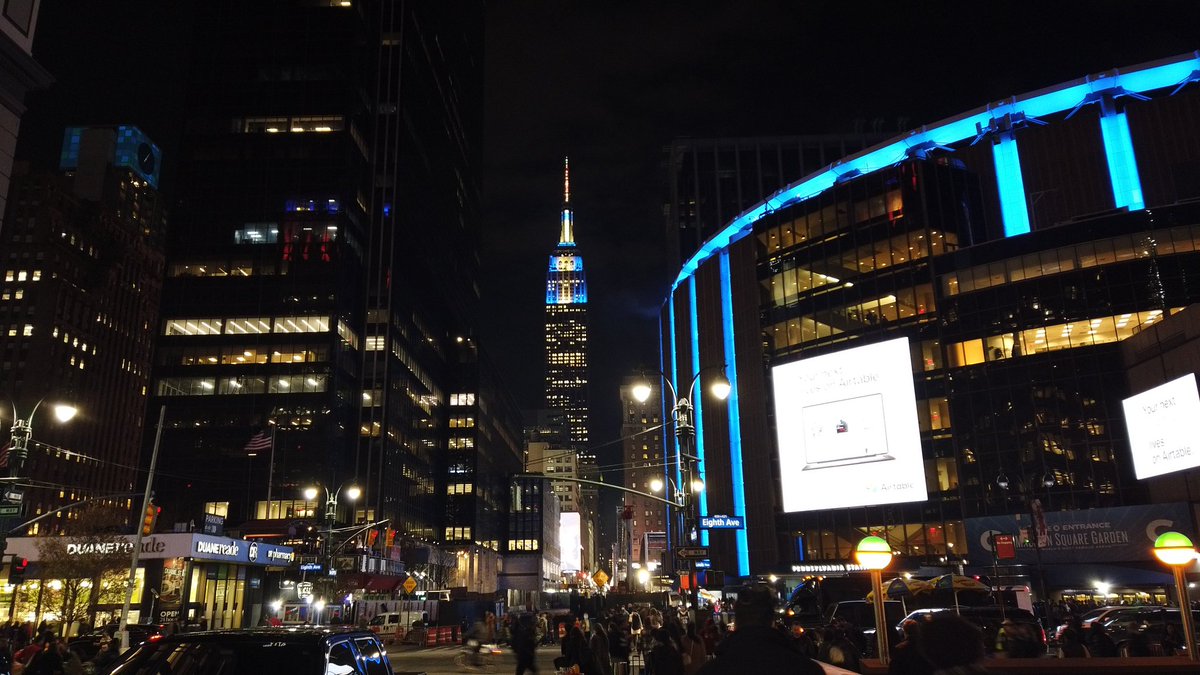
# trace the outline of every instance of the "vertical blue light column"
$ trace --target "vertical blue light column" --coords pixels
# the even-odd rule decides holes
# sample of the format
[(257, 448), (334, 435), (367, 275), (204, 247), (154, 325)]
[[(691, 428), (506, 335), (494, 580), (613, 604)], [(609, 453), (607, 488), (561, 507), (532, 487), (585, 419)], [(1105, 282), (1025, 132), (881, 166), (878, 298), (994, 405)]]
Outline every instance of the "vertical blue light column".
[[(705, 450), (702, 401), (704, 388), (702, 382), (698, 382), (698, 386), (693, 397), (695, 436), (695, 453), (698, 458), (697, 465), (697, 477), (703, 479), (704, 473)], [(691, 378), (695, 378), (700, 371), (700, 366), (696, 279), (695, 274), (690, 278), (689, 289), (690, 330), (691, 344), (692, 370)], [(699, 504), (699, 515), (708, 516), (707, 501), (707, 490), (698, 494)], [(700, 545), (708, 546), (708, 531), (699, 529)], [(691, 492), (691, 486), (679, 486)], [(698, 521), (695, 526), (699, 528)]]
[(1005, 236), (1009, 237), (1027, 233), (1031, 230), (1017, 144), (1010, 131), (1001, 135), (993, 145), (993, 156)]
[[(666, 422), (668, 411), (662, 383), (659, 384), (660, 398), (660, 419), (664, 421), (662, 428), (664, 432), (662, 436), (661, 450), (663, 459), (661, 471), (663, 483), (667, 484), (669, 465), (667, 461), (668, 451), (671, 446), (671, 436), (666, 433), (667, 426)], [(664, 335), (660, 318), (659, 330), (660, 342), (660, 357), (659, 370), (662, 374), (667, 372), (666, 361), (666, 352), (662, 347)], [(665, 532), (669, 548), (673, 529), (672, 514), (668, 507), (665, 511)], [(670, 294), (667, 301), (669, 309), (669, 320), (673, 322), (673, 308)], [(644, 485), (641, 489), (648, 489), (650, 485)], [(647, 562), (650, 559), (646, 555)]]
[[(677, 347), (676, 321), (674, 294), (672, 291), (668, 301), (669, 305), (671, 369), (667, 373), (677, 393), (679, 379)], [(665, 411), (664, 418), (664, 429), (668, 428), (666, 421), (671, 420), (669, 427), (672, 440), (670, 446), (674, 448), (675, 468), (674, 484), (678, 486), (681, 480), (678, 438), (675, 434), (675, 427), (673, 415), (675, 401), (668, 402), (666, 398), (666, 391), (661, 391)], [(669, 477), (671, 466), (664, 455), (664, 473)], [(669, 481), (665, 481), (664, 495), (670, 496)]]
[(1100, 118), (1101, 130), (1115, 203), (1116, 207), (1126, 207), (1132, 210), (1144, 209), (1144, 201), (1137, 164), (1126, 113), (1104, 110)]
[[(731, 385), (731, 391), (726, 403), (728, 414), (731, 473), (735, 514), (748, 519), (746, 511), (740, 423), (740, 402), (736, 350), (734, 338), (734, 327), (729, 254), (727, 249), (720, 251), (720, 287), (726, 375)], [(747, 531), (745, 527), (735, 531), (736, 538), (738, 577), (747, 577), (750, 573)]]

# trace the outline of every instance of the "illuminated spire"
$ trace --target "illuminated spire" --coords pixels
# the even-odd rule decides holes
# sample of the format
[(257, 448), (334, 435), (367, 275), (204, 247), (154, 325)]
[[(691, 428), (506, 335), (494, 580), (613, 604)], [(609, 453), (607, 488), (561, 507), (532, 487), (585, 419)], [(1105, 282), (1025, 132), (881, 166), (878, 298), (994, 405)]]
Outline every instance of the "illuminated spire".
[(559, 246), (575, 246), (573, 235), (573, 215), (569, 206), (570, 191), (569, 168), (569, 158), (564, 157), (564, 200), (561, 215), (561, 230)]

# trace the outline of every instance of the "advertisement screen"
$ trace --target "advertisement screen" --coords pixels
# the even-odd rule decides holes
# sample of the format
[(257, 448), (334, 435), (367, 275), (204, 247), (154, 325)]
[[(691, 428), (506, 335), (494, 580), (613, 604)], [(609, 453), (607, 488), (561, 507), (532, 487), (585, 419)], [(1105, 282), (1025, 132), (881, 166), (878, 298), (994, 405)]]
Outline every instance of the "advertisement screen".
[(1200, 466), (1200, 454), (1193, 445), (1195, 420), (1200, 419), (1200, 401), (1195, 374), (1193, 373), (1154, 388), (1123, 401), (1133, 463), (1136, 477), (1142, 479)]
[(784, 512), (791, 512), (926, 500), (927, 496), (908, 339), (901, 338), (780, 365), (772, 369), (781, 471)]
[(562, 572), (576, 572), (582, 570), (582, 543), (580, 514), (576, 512), (561, 512), (560, 517), (559, 537), (561, 566)]

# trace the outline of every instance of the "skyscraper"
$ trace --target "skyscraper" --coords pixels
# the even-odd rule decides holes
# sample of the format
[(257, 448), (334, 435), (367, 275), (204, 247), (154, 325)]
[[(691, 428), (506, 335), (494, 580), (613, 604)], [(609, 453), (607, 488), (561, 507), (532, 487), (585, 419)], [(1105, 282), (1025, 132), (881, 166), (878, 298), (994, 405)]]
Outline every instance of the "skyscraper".
[[(252, 4), (223, 0), (202, 5), (191, 28), (201, 35), (188, 79), (180, 168), (179, 227), (172, 230), (152, 396), (168, 404), (160, 489), (167, 522), (195, 519), (201, 512), (255, 521), (254, 533), (290, 533), (292, 521), (319, 516), (326, 501), (303, 499), (303, 487), (320, 483), (332, 494), (356, 482), (363, 492), (358, 500), (340, 499), (336, 521), (381, 522), (399, 531), (394, 547), (422, 547), (445, 540), (449, 425), (458, 388), (457, 338), (472, 335), (477, 305), (475, 239), (477, 230), (482, 81), (482, 3), (427, 4), (377, 0), (316, 3), (294, 0)], [(246, 443), (263, 432), (274, 438), (273, 452)], [(390, 562), (397, 554), (379, 550)]]
[(578, 447), (589, 441), (588, 370), (588, 339), (587, 288), (583, 260), (576, 247), (570, 198), (569, 159), (564, 159), (564, 199), (561, 213), (559, 242), (550, 255), (546, 291), (546, 375), (545, 398), (547, 408), (563, 411), (566, 416), (569, 442)]
[[(35, 482), (24, 498), (29, 518), (82, 499), (133, 491), (153, 345), (152, 330), (157, 319), (164, 263), (161, 240), (166, 214), (156, 187), (161, 158), (157, 146), (133, 126), (70, 129), (65, 134), (60, 173), (15, 171), (2, 240), (6, 255), (0, 266), (4, 281), (0, 296), (0, 395), (12, 401), (21, 417), (29, 415), (40, 398), (45, 400), (32, 424), (36, 431), (20, 474)], [(62, 401), (75, 405), (82, 413), (65, 425), (55, 424), (47, 406)], [(45, 520), (27, 529), (30, 534), (57, 533), (65, 518)]]

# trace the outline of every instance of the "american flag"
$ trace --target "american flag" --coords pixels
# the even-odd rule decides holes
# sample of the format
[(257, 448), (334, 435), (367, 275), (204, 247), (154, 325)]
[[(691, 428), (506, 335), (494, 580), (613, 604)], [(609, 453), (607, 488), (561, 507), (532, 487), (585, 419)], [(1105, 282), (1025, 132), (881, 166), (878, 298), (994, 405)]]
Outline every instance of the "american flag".
[(256, 453), (259, 451), (269, 449), (272, 445), (272, 440), (270, 434), (265, 430), (259, 432), (251, 438), (244, 448), (244, 451), (248, 453)]

